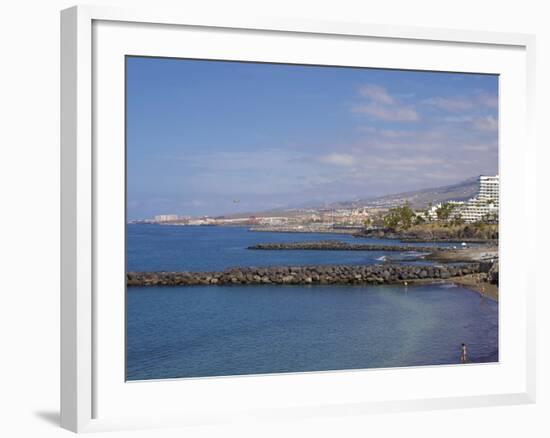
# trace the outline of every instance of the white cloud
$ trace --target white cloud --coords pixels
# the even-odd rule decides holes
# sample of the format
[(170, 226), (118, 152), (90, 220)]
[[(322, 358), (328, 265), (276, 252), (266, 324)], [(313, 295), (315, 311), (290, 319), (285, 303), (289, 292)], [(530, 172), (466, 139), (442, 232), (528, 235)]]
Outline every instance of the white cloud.
[(424, 104), (432, 105), (449, 112), (462, 112), (481, 107), (482, 106), (493, 109), (498, 108), (498, 96), (485, 92), (481, 92), (476, 95), (466, 97), (462, 96), (448, 97), (433, 97), (423, 101)]
[(473, 124), (475, 129), (482, 131), (497, 131), (498, 129), (498, 121), (495, 117), (488, 115), (490, 116), (481, 117), (477, 119), (474, 120)]
[(424, 103), (435, 106), (441, 109), (452, 112), (459, 112), (468, 110), (474, 108), (474, 103), (469, 99), (461, 97), (446, 98), (440, 97), (433, 97), (424, 101)]
[(374, 133), (378, 132), (377, 131), (377, 129), (371, 126), (360, 126), (356, 128), (358, 129), (357, 130), (361, 132)]
[(349, 167), (354, 166), (356, 162), (355, 157), (349, 154), (337, 153), (332, 153), (319, 157), (319, 161), (326, 164), (334, 165), (338, 166)]
[(405, 121), (407, 122), (418, 121), (420, 118), (418, 114), (414, 108), (408, 106), (388, 105), (382, 105), (375, 102), (363, 105), (358, 105), (353, 108), (353, 112), (366, 114), (377, 119), (388, 121)]
[(386, 129), (384, 129), (380, 131), (380, 133), (383, 137), (395, 139), (393, 138), (406, 138), (411, 137), (415, 134), (411, 131), (397, 130)]
[(469, 144), (462, 146), (462, 149), (466, 151), (481, 152), (488, 152), (492, 150), (496, 149), (496, 147), (490, 144)]
[(392, 105), (396, 103), (396, 100), (388, 93), (386, 89), (380, 86), (372, 84), (368, 84), (363, 86), (359, 89), (359, 94), (363, 97), (370, 98), (372, 101), (388, 105)]
[(444, 122), (459, 123), (471, 122), (473, 119), (473, 117), (469, 115), (451, 115), (449, 116), (445, 116), (440, 119)]
[(375, 157), (371, 159), (371, 164), (378, 166), (386, 166), (390, 168), (410, 168), (417, 171), (421, 167), (433, 165), (440, 165), (446, 161), (443, 158), (431, 156), (425, 156), (417, 155), (415, 156), (389, 156), (385, 157), (381, 156)]
[(483, 92), (479, 94), (478, 99), (481, 104), (494, 109), (498, 108), (498, 96), (494, 95), (484, 92)]
[(366, 98), (367, 102), (356, 105), (352, 108), (352, 112), (365, 114), (373, 118), (385, 121), (393, 121), (412, 122), (420, 119), (419, 115), (416, 110), (412, 106), (404, 104), (397, 98), (393, 96), (383, 87), (373, 84), (366, 84), (359, 88), (359, 94), (362, 98)]

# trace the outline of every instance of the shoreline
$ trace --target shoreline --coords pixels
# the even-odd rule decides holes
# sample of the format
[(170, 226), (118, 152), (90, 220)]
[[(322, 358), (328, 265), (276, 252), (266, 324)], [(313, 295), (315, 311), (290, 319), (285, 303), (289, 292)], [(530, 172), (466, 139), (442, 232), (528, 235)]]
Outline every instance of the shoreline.
[[(388, 234), (381, 235), (374, 233), (366, 233), (360, 229), (354, 228), (338, 228), (334, 229), (330, 228), (313, 228), (305, 226), (301, 228), (289, 226), (284, 227), (270, 226), (253, 226), (249, 226), (247, 231), (254, 232), (293, 233), (300, 234), (343, 234), (350, 235), (356, 238), (371, 239), (376, 239), (399, 240), (404, 243), (440, 243), (459, 244), (463, 243), (472, 244), (498, 245), (498, 239), (489, 239), (465, 237), (461, 238), (457, 237), (435, 237), (427, 238), (411, 236), (410, 234), (401, 234), (397, 232)], [(223, 227), (226, 225), (218, 225), (217, 226)]]
[(260, 232), (287, 233), (320, 234), (344, 234), (358, 236), (356, 235), (361, 231), (357, 229), (335, 229), (327, 228), (323, 227), (318, 229), (314, 228), (280, 227), (247, 227), (249, 232)]
[(455, 249), (444, 248), (438, 251), (432, 251), (429, 255), (425, 255), (424, 259), (436, 262), (445, 263), (480, 262), (489, 262), (493, 263), (498, 261), (499, 256), (498, 251), (498, 247), (486, 246), (478, 246), (476, 247), (472, 247), (462, 248), (454, 250)]
[[(494, 242), (472, 247), (447, 247), (351, 243), (335, 240), (319, 240), (315, 241), (271, 243), (261, 243), (248, 247), (249, 250), (297, 250), (415, 252), (428, 253), (419, 258), (435, 263), (427, 265), (408, 265), (391, 261), (373, 265), (332, 265), (252, 267), (235, 267), (216, 272), (128, 272), (126, 282), (128, 287), (159, 286), (228, 285), (234, 284), (255, 285), (269, 284), (288, 285), (392, 285), (438, 284), (445, 283), (461, 286), (498, 302), (498, 246)], [(248, 227), (248, 231), (311, 233), (323, 233), (318, 230), (276, 230), (270, 229), (254, 230)], [(323, 230), (328, 234), (349, 234), (350, 230)], [(452, 242), (448, 239), (430, 239), (429, 243), (444, 242)], [(393, 239), (387, 235), (384, 239)]]
[(368, 233), (356, 227), (344, 228), (313, 227), (307, 226), (262, 226), (239, 224), (215, 224), (191, 225), (180, 223), (144, 223), (128, 222), (127, 225), (149, 225), (170, 226), (198, 228), (203, 227), (234, 228), (245, 228), (250, 232), (265, 232), (299, 234), (331, 234), (350, 235), (357, 238), (376, 239), (399, 240), (404, 243), (452, 243), (459, 244), (463, 243), (475, 244), (498, 245), (498, 239), (490, 239), (466, 237), (461, 238), (457, 237), (433, 237), (427, 238), (411, 236), (410, 234), (397, 232), (381, 234), (373, 233)]
[(478, 279), (477, 274), (472, 274), (459, 277), (453, 277), (446, 280), (439, 280), (425, 279), (411, 280), (408, 285), (409, 286), (435, 284), (433, 285), (444, 284), (453, 284), (464, 288), (479, 294), (479, 295), (497, 302), (499, 301), (498, 286), (481, 280), (481, 283)]
[(311, 250), (334, 251), (376, 251), (399, 252), (428, 252), (430, 253), (438, 251), (460, 251), (463, 249), (455, 249), (432, 246), (393, 245), (373, 244), (351, 243), (335, 240), (324, 240), (322, 241), (288, 242), (278, 243), (259, 243), (246, 248), (250, 250)]
[[(206, 278), (193, 280), (187, 283), (174, 283), (162, 278), (162, 274), (177, 274), (175, 273), (129, 273), (131, 279), (127, 283), (127, 288), (138, 287), (148, 287), (152, 286), (171, 287), (214, 286), (218, 285), (225, 286), (245, 285), (246, 286), (270, 285), (287, 286), (395, 286), (399, 286), (404, 288), (425, 285), (439, 285), (448, 284), (458, 286), (479, 294), (481, 296), (499, 302), (498, 286), (487, 282), (481, 278), (479, 273), (475, 273), (449, 277), (444, 279), (440, 278), (415, 278), (389, 282), (381, 281), (363, 282), (359, 281), (343, 282), (329, 282), (325, 281), (300, 283), (288, 281), (274, 282), (248, 282), (230, 281), (226, 283), (214, 282), (216, 283), (208, 282)], [(136, 282), (134, 275), (151, 274), (150, 278), (145, 279), (141, 282)], [(160, 276), (158, 281), (153, 280), (154, 276)]]
[(261, 267), (262, 268), (248, 267), (235, 268), (214, 272), (127, 272), (127, 286), (177, 286), (243, 284), (251, 285), (272, 284), (294, 284), (299, 285), (322, 284), (402, 284), (418, 280), (433, 281), (450, 279), (483, 272), (485, 268), (481, 263), (472, 263), (462, 266), (434, 266), (391, 264), (363, 265), (329, 265)]
[(490, 282), (485, 281), (477, 274), (471, 274), (473, 275), (464, 276), (453, 280), (454, 283), (460, 286), (462, 286), (478, 293), (482, 296), (492, 299), (498, 302), (499, 300), (499, 290), (498, 285), (489, 283)]

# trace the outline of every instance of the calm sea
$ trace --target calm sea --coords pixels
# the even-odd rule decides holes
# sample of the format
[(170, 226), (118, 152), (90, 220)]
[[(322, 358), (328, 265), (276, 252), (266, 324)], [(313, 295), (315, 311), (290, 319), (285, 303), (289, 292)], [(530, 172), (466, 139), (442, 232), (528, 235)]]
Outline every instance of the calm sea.
[[(464, 288), (448, 285), (424, 285), (418, 286), (216, 286), (127, 288), (127, 379), (132, 380), (289, 372), (447, 364), (459, 363), (461, 342), (467, 343), (472, 362), (492, 362), (498, 360), (498, 304)], [(396, 240), (358, 239), (345, 235), (248, 232), (246, 228), (156, 226), (152, 225), (127, 225), (127, 267), (129, 271), (221, 270), (233, 266), (301, 265), (316, 264), (378, 264), (383, 256), (424, 263), (413, 254), (343, 251), (252, 251), (245, 248), (256, 243), (332, 239), (354, 242), (367, 241), (372, 243), (399, 244)]]

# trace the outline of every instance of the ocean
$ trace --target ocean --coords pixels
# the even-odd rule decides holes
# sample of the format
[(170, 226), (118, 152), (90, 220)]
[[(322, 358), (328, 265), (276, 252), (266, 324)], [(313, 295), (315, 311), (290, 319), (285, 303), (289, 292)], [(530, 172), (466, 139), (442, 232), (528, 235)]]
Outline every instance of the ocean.
[[(252, 285), (169, 287), (129, 287), (126, 298), (126, 350), (127, 380), (134, 380), (235, 375), (452, 364), (460, 363), (460, 344), (466, 342), (471, 362), (498, 362), (498, 303), (467, 289), (448, 284), (407, 286), (286, 286)], [(360, 239), (347, 235), (292, 233), (252, 232), (243, 227), (191, 227), (130, 224), (127, 228), (127, 271), (197, 271), (220, 270), (235, 266), (255, 266), (380, 263), (383, 257), (393, 257), (408, 263), (426, 263), (415, 254), (351, 251), (253, 251), (245, 248), (258, 243), (333, 239), (357, 243), (401, 244), (398, 240)]]

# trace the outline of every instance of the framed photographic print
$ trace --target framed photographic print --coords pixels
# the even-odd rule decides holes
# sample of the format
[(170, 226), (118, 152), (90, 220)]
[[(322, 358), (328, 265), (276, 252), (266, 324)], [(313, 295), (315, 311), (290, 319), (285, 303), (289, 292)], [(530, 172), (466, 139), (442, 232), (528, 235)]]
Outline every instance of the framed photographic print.
[(516, 231), (534, 223), (534, 147), (531, 135), (534, 42), (532, 36), (288, 20), (205, 17), (77, 6), (62, 12), (62, 427), (77, 431), (211, 423), (238, 418), (277, 418), (533, 402), (534, 398), (534, 276), (524, 255), (534, 246), (533, 236)]

